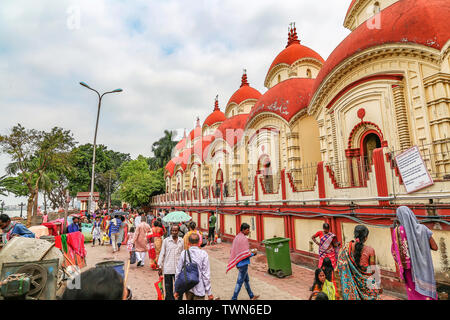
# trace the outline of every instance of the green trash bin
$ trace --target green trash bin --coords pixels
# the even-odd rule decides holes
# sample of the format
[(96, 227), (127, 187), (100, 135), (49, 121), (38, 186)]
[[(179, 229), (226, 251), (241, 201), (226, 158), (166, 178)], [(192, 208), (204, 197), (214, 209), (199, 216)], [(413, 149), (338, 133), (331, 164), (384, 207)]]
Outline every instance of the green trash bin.
[(266, 254), (268, 266), (268, 273), (276, 276), (279, 278), (283, 278), (292, 274), (291, 262), (290, 257), (289, 243), (290, 239), (288, 238), (282, 238), (278, 237), (278, 238), (267, 239), (261, 242), (265, 245), (266, 250)]

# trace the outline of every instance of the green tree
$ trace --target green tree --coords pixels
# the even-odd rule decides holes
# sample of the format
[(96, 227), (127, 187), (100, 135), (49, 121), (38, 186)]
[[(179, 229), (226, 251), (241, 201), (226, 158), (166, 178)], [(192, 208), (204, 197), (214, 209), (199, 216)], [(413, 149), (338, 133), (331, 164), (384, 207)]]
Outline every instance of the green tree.
[(36, 197), (39, 192), (40, 181), (48, 169), (57, 164), (64, 164), (67, 160), (67, 152), (76, 144), (70, 131), (55, 127), (48, 132), (31, 129), (26, 129), (19, 124), (12, 128), (9, 135), (0, 135), (0, 146), (2, 152), (9, 155), (12, 161), (7, 168), (7, 173), (11, 175), (16, 175), (22, 178), (24, 185), (28, 188), (27, 215), (27, 225), (31, 224), (32, 211)]
[(121, 183), (118, 192), (115, 197), (119, 196), (121, 200), (125, 201), (134, 207), (140, 207), (148, 204), (151, 196), (161, 193), (164, 189), (164, 169), (153, 170), (149, 170), (147, 160), (148, 159), (140, 155), (137, 159), (126, 162), (119, 168), (119, 175)]
[[(106, 146), (102, 145), (98, 145), (96, 149), (96, 159), (95, 174), (94, 191), (100, 193), (100, 199), (99, 203), (100, 207), (107, 200), (108, 196), (109, 186), (111, 186), (111, 194), (118, 188), (118, 176), (117, 171), (123, 162), (131, 160), (130, 155), (118, 152), (112, 150), (108, 150)], [(69, 178), (69, 188), (71, 196), (75, 197), (78, 192), (83, 192), (90, 191), (92, 167), (93, 144), (85, 144), (77, 147), (72, 150), (72, 164), (74, 168), (74, 173)], [(109, 179), (111, 172), (111, 182)]]

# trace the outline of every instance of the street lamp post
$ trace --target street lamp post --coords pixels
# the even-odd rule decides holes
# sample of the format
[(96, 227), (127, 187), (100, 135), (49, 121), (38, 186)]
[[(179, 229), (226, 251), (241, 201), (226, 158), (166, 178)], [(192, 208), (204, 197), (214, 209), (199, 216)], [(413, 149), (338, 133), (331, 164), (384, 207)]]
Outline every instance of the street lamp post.
[(23, 214), (23, 208), (25, 204), (24, 204), (22, 201), (20, 205), (19, 205), (21, 209), (20, 218), (22, 218)]
[(101, 95), (98, 91), (90, 87), (84, 82), (80, 82), (80, 86), (81, 85), (97, 93), (98, 97), (99, 97), (98, 108), (96, 123), (94, 139), (93, 153), (92, 168), (91, 185), (89, 201), (89, 213), (93, 214), (92, 206), (93, 202), (94, 181), (95, 165), (96, 142), (96, 141), (98, 126), (101, 103), (103, 96), (110, 93), (118, 93), (123, 91), (121, 88), (111, 91), (106, 92)]

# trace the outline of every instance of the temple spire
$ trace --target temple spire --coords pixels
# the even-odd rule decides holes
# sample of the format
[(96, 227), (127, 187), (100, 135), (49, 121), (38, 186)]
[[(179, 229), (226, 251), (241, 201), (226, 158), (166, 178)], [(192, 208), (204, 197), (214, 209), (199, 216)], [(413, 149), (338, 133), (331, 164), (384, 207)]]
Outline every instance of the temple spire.
[(296, 31), (295, 22), (292, 23), (291, 22), (288, 28), (288, 42), (286, 46), (286, 48), (295, 43), (300, 44), (300, 39), (299, 41), (298, 36)]
[(196, 127), (200, 127), (200, 119), (197, 115), (196, 123)]
[(184, 128), (184, 132), (183, 139), (187, 138), (186, 137), (186, 128)]
[(218, 95), (216, 95), (215, 102), (214, 112), (215, 111), (220, 111), (218, 99)]
[(248, 80), (247, 79), (247, 75), (246, 71), (248, 70), (244, 69), (243, 72), (241, 83), (241, 86), (239, 87), (248, 86), (249, 86)]

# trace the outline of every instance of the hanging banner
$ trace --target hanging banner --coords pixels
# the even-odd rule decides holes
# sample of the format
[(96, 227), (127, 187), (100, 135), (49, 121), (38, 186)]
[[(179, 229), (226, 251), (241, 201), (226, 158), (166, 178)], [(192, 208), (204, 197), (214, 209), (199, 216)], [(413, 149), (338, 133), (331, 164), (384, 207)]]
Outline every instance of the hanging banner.
[(412, 193), (434, 184), (433, 180), (429, 173), (421, 155), (418, 147), (414, 146), (396, 157), (395, 159), (407, 193)]

